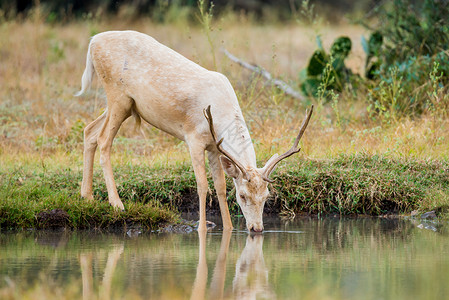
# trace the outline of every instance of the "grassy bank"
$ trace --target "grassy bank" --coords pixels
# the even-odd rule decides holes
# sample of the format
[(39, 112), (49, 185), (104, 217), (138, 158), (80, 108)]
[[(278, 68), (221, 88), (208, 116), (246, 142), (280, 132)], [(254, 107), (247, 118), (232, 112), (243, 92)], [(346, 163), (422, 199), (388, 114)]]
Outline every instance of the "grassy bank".
[[(107, 229), (121, 228), (137, 224), (147, 229), (157, 229), (159, 225), (168, 222), (174, 222), (178, 219), (177, 215), (168, 209), (152, 203), (146, 203), (135, 201), (126, 201), (124, 212), (114, 210), (107, 201), (86, 201), (79, 196), (79, 184), (82, 178), (78, 171), (70, 168), (58, 170), (42, 168), (36, 169), (32, 167), (14, 167), (0, 170), (0, 229), (35, 228), (50, 228), (63, 226), (80, 229), (87, 228), (92, 229), (96, 228)], [(106, 197), (106, 190), (102, 190), (105, 186), (97, 187), (95, 191), (105, 193), (102, 198)]]
[[(82, 177), (80, 168), (72, 167), (65, 168), (15, 165), (2, 170), (0, 174), (0, 228), (53, 227), (50, 210), (60, 209), (67, 213), (63, 217), (65, 226), (77, 228), (102, 228), (137, 223), (150, 228), (154, 228), (161, 223), (176, 220), (176, 215), (171, 211), (184, 212), (198, 212), (198, 199), (196, 195), (195, 180), (190, 164), (186, 163), (152, 167), (129, 164), (116, 168), (115, 173), (119, 193), (125, 204), (126, 212), (117, 212), (110, 207), (107, 201), (107, 194), (101, 170), (97, 169), (94, 184), (94, 194), (96, 201), (85, 201), (79, 197), (79, 188)], [(431, 210), (443, 211), (449, 207), (449, 161), (425, 161), (410, 159), (395, 159), (378, 156), (340, 156), (334, 159), (322, 160), (296, 159), (280, 167), (274, 176), (275, 182), (271, 187), (272, 196), (266, 205), (266, 212), (288, 214), (310, 213), (315, 214), (360, 214), (377, 215), (394, 212), (403, 213), (418, 209), (422, 211)], [(232, 182), (228, 179), (229, 207), (234, 215), (240, 214), (232, 188)], [(219, 211), (217, 202), (212, 196), (208, 202), (208, 209), (211, 214)]]

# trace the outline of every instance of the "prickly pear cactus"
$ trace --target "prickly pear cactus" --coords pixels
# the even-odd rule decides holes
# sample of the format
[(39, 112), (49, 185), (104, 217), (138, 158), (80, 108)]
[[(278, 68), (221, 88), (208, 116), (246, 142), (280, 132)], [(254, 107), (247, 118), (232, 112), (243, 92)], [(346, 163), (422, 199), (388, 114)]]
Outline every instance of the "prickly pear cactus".
[(301, 86), (302, 92), (308, 95), (316, 96), (318, 89), (322, 83), (325, 69), (328, 64), (331, 64), (332, 70), (331, 74), (332, 80), (328, 81), (328, 85), (324, 88), (340, 90), (343, 88), (343, 84), (349, 80), (348, 77), (351, 73), (349, 69), (347, 69), (344, 63), (350, 52), (352, 47), (352, 41), (347, 37), (343, 36), (336, 39), (330, 49), (330, 55), (326, 54), (321, 45), (321, 39), (317, 38), (319, 49), (314, 52), (310, 60), (305, 72), (303, 70), (300, 74), (300, 78), (302, 82)]
[(330, 52), (333, 57), (337, 57), (346, 58), (349, 54), (351, 50), (352, 46), (352, 44), (351, 40), (347, 37), (340, 37), (336, 39), (331, 47)]
[(352, 46), (351, 40), (347, 37), (340, 37), (336, 39), (331, 47), (330, 52), (333, 59), (332, 65), (334, 70), (335, 70), (336, 76), (341, 78), (342, 76), (345, 68), (344, 61), (348, 56), (351, 50)]
[(381, 50), (383, 42), (383, 37), (381, 33), (377, 32), (373, 32), (370, 36), (368, 41), (362, 37), (362, 46), (367, 56), (365, 64), (365, 77), (369, 79), (374, 79), (377, 75), (379, 69), (382, 64), (381, 55)]
[(327, 63), (327, 59), (326, 55), (323, 50), (316, 50), (310, 59), (307, 69), (307, 75), (310, 76), (318, 76), (322, 74)]

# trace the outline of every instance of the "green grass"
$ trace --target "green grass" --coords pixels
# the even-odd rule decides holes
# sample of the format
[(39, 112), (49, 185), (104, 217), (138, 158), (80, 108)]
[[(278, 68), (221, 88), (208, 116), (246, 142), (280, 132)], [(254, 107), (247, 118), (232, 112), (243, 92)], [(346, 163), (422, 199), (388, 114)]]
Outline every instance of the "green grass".
[[(119, 193), (125, 205), (125, 212), (120, 212), (112, 209), (107, 202), (107, 192), (100, 170), (95, 171), (94, 186), (95, 201), (87, 201), (80, 198), (79, 189), (82, 175), (80, 169), (71, 169), (41, 168), (36, 165), (11, 166), (0, 172), (0, 228), (13, 228), (44, 227), (49, 226), (39, 220), (37, 216), (40, 212), (55, 209), (61, 209), (67, 212), (67, 226), (74, 228), (105, 228), (134, 223), (138, 223), (148, 228), (156, 228), (160, 223), (177, 221), (177, 213), (187, 207), (191, 210), (198, 206), (195, 179), (192, 169), (187, 162), (163, 167), (147, 167), (128, 164), (115, 169), (115, 176)], [(359, 155), (355, 156), (342, 156), (329, 160), (292, 160), (280, 167), (274, 176), (275, 183), (270, 186), (272, 196), (266, 204), (268, 211), (276, 213), (343, 214), (357, 214), (380, 215), (386, 213), (405, 213), (417, 209), (423, 211), (430, 210), (445, 211), (449, 205), (449, 162), (436, 160), (428, 161), (371, 156)], [(229, 206), (232, 214), (240, 214), (234, 195), (232, 182), (228, 178)], [(208, 201), (209, 208), (218, 209), (217, 200)], [(213, 185), (210, 179), (210, 186), (213, 191)]]
[(361, 214), (378, 215), (391, 212), (409, 212), (416, 209), (424, 210), (433, 209), (441, 209), (449, 204), (449, 177), (447, 173), (449, 166), (448, 161), (422, 161), (411, 159), (395, 159), (378, 156), (371, 156), (360, 155), (356, 156), (340, 156), (335, 159), (323, 161), (301, 161), (296, 170), (291, 168), (275, 176), (276, 182), (274, 186), (276, 197), (280, 199), (285, 207), (295, 212), (320, 213)]
[(149, 203), (126, 201), (124, 212), (118, 211), (112, 208), (107, 201), (86, 201), (79, 196), (79, 183), (81, 179), (80, 173), (71, 169), (67, 169), (59, 171), (52, 170), (48, 171), (30, 170), (18, 168), (10, 172), (0, 172), (0, 229), (31, 228), (44, 228), (50, 226), (38, 218), (38, 213), (55, 209), (61, 209), (69, 214), (65, 223), (68, 227), (80, 229), (85, 228), (103, 228), (120, 227), (136, 223), (148, 229), (153, 229), (162, 223), (176, 221), (178, 216), (166, 208)]

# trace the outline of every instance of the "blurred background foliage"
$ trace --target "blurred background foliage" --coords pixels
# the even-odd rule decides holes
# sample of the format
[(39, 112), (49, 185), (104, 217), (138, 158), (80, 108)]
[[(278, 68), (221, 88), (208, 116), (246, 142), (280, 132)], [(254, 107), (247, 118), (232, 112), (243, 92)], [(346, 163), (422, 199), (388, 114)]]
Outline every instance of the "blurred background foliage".
[[(25, 15), (37, 5), (39, 5), (44, 8), (52, 19), (64, 20), (68, 18), (77, 17), (90, 13), (95, 14), (116, 14), (122, 9), (126, 9), (128, 13), (136, 17), (143, 16), (152, 16), (154, 21), (164, 21), (168, 10), (181, 10), (190, 16), (194, 21), (197, 7), (197, 0), (39, 0), (0, 0), (0, 9), (4, 11), (11, 17), (18, 15)], [(213, 3), (217, 14), (226, 11), (232, 11), (241, 12), (253, 15), (257, 19), (261, 20), (269, 14), (271, 19), (274, 14), (280, 20), (284, 20), (294, 18), (297, 14), (302, 1), (294, 0), (215, 0)], [(328, 16), (339, 16), (345, 13), (356, 11), (364, 11), (369, 10), (379, 2), (379, 0), (360, 0), (355, 2), (350, 0), (319, 0), (313, 1), (313, 5), (320, 8), (322, 12), (333, 12)]]

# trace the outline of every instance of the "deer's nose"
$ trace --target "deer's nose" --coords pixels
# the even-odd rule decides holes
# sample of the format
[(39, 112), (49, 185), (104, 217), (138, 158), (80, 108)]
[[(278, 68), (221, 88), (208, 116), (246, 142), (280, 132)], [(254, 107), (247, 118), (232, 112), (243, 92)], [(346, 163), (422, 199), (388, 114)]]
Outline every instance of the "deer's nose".
[(260, 233), (263, 232), (263, 225), (257, 224), (251, 226), (249, 231), (252, 232), (256, 233)]

